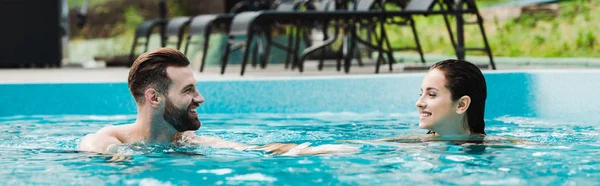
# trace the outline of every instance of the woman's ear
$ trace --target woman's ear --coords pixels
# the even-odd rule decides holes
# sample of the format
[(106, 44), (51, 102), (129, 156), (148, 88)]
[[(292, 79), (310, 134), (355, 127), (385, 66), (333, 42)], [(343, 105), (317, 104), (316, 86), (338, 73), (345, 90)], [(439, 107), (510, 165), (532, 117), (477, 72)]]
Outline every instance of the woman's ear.
[(159, 103), (160, 103), (160, 99), (161, 99), (157, 91), (153, 88), (148, 88), (145, 92), (144, 94), (145, 100), (146, 103), (151, 105), (153, 107), (158, 107)]
[(471, 102), (471, 98), (470, 97), (465, 95), (458, 99), (457, 104), (457, 108), (456, 110), (457, 114), (463, 114), (467, 111), (469, 107)]

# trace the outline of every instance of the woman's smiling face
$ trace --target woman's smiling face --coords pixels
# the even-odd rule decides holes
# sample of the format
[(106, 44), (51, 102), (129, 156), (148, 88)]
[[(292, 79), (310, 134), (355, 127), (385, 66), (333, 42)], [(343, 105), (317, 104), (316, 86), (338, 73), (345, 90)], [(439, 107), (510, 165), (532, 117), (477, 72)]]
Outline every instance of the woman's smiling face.
[(421, 89), (421, 95), (417, 101), (416, 105), (420, 112), (419, 127), (423, 129), (427, 129), (439, 133), (442, 131), (464, 131), (464, 128), (462, 124), (462, 115), (458, 114), (456, 102), (452, 100), (452, 92), (445, 86), (446, 82), (446, 79), (443, 72), (437, 69), (432, 69), (427, 73), (422, 82)]

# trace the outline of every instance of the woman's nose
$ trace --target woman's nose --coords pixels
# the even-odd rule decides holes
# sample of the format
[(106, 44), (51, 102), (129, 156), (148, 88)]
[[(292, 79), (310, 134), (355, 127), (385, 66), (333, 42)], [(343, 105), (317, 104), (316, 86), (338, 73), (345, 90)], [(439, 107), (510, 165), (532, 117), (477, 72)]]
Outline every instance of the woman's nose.
[(422, 108), (420, 107), (425, 107), (425, 103), (420, 99), (418, 99), (415, 104), (417, 106), (415, 107)]

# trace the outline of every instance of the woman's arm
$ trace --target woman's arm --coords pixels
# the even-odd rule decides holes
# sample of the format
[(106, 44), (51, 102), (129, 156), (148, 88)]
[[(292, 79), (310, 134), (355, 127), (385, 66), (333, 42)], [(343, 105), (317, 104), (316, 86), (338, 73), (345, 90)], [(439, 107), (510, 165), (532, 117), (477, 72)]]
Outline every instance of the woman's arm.
[(354, 146), (340, 145), (324, 145), (313, 147), (309, 147), (310, 143), (297, 144), (289, 143), (274, 143), (261, 146), (249, 145), (236, 142), (223, 140), (219, 138), (215, 137), (199, 136), (195, 135), (192, 131), (188, 131), (180, 134), (180, 141), (194, 145), (202, 145), (209, 146), (215, 148), (230, 148), (238, 150), (259, 150), (274, 154), (285, 155), (311, 155), (322, 154), (341, 153), (345, 153), (358, 152), (359, 148)]

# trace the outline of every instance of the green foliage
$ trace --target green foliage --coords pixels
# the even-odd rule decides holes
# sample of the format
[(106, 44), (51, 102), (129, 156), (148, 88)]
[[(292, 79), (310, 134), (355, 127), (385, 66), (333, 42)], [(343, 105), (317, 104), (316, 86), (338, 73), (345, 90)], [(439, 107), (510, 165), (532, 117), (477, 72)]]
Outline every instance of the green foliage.
[(577, 36), (576, 43), (578, 48), (593, 48), (596, 43), (596, 39), (595, 32), (594, 32), (590, 30), (580, 30)]
[(144, 19), (138, 12), (137, 8), (135, 7), (126, 7), (124, 13), (125, 21), (125, 25), (128, 31), (129, 30), (135, 30), (136, 27), (144, 21)]
[[(545, 57), (600, 57), (600, 48), (596, 34), (600, 34), (600, 24), (600, 1), (592, 0), (572, 0), (570, 1), (561, 1), (559, 14), (555, 17), (549, 14), (542, 14), (524, 15), (519, 18), (504, 20), (486, 20), (485, 28), (494, 56)], [(124, 27), (125, 32), (118, 36), (101, 40), (88, 40), (88, 48), (93, 48), (98, 55), (115, 55), (127, 53), (131, 44), (135, 27), (143, 21), (144, 10), (133, 7), (126, 7), (124, 13), (125, 20), (122, 24), (106, 29), (116, 29), (120, 27)], [(427, 53), (440, 53), (453, 55), (454, 51), (446, 29), (444, 19), (440, 16), (414, 16), (418, 34), (423, 50)], [(385, 26), (393, 48), (415, 46), (414, 38), (410, 27), (391, 25)], [(466, 47), (479, 47), (483, 46), (478, 26), (471, 25), (465, 27)], [(185, 8), (187, 5), (184, 0), (172, 0), (169, 7), (169, 17), (188, 15)], [(223, 37), (211, 37), (213, 46), (208, 50), (209, 63), (216, 63), (221, 51), (217, 45), (221, 44)], [(485, 6), (503, 1), (504, 0), (487, 0), (478, 2), (480, 6)], [(191, 59), (196, 58), (199, 46), (193, 46), (189, 55)], [(157, 46), (158, 36), (153, 36), (150, 48)], [(83, 48), (81, 44), (73, 44), (72, 49)], [(339, 41), (334, 44), (336, 49), (341, 45)], [(468, 52), (469, 55), (477, 55), (482, 53)], [(72, 52), (73, 55), (82, 56), (79, 52)], [(455, 19), (451, 18), (449, 22), (454, 23)]]
[(544, 44), (546, 41), (545, 37), (541, 35), (537, 35), (535, 36), (534, 36), (533, 40), (533, 44), (538, 45)]
[[(495, 56), (550, 57), (600, 57), (600, 50), (598, 34), (600, 18), (600, 1), (577, 0), (559, 2), (560, 10), (557, 16), (546, 13), (527, 14), (517, 18), (505, 20), (486, 20), (484, 24), (489, 43)], [(442, 53), (450, 55), (454, 54), (442, 16), (415, 16), (417, 31), (424, 51), (428, 53)], [(394, 47), (403, 47), (414, 46), (414, 41), (410, 27), (386, 26)], [(480, 31), (477, 26), (470, 25), (465, 27), (466, 47), (483, 47)], [(469, 55), (477, 55), (481, 53), (468, 52)], [(454, 24), (454, 18), (449, 21)]]

